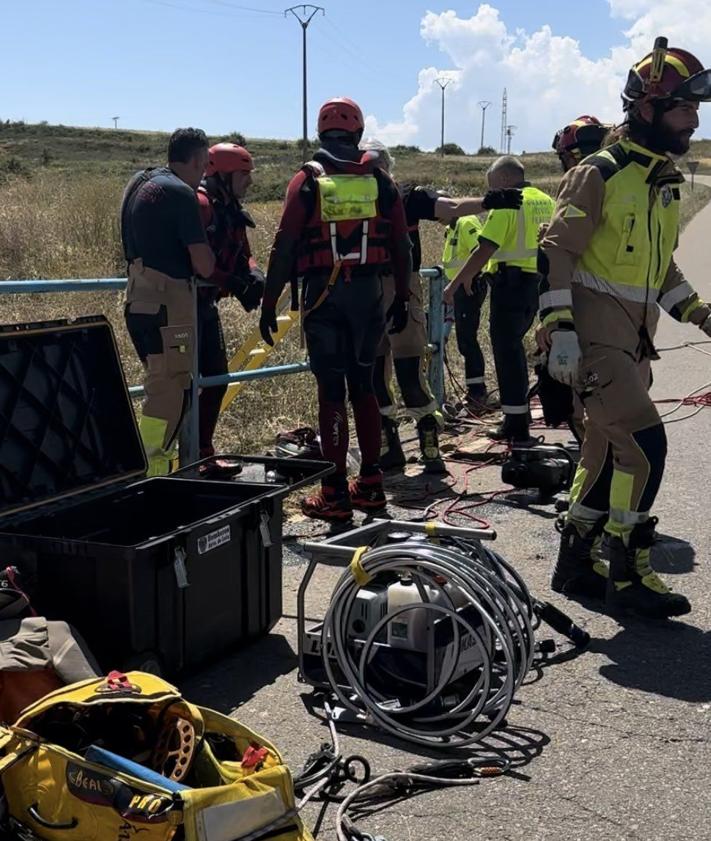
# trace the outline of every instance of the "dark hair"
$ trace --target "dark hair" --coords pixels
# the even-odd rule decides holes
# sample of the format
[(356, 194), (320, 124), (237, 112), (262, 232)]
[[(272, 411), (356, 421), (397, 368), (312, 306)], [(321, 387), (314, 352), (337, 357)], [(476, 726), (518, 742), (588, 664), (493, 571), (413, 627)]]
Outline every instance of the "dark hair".
[(209, 143), (206, 135), (203, 130), (190, 127), (176, 129), (170, 137), (168, 148), (168, 162), (188, 163), (196, 153), (201, 149), (208, 149)]

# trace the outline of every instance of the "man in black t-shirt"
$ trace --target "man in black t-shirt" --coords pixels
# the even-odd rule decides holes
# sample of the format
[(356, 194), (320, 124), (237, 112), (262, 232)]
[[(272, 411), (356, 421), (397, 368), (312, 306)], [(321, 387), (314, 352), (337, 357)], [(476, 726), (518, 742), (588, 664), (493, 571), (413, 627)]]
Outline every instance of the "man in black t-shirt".
[(124, 191), (121, 209), (121, 232), (128, 273), (125, 319), (134, 346), (146, 370), (144, 404), (139, 426), (149, 465), (148, 476), (169, 473), (171, 460), (177, 455), (177, 436), (191, 381), (194, 343), (196, 333), (192, 286), (194, 276), (210, 277), (214, 268), (214, 256), (207, 242), (196, 194), (207, 163), (208, 140), (200, 129), (177, 129), (170, 138), (167, 167), (145, 170), (134, 175)]
[[(483, 197), (450, 198), (437, 191), (413, 184), (399, 185), (403, 201), (412, 251), (412, 271), (407, 325), (400, 334), (385, 333), (379, 346), (374, 375), (374, 383), (382, 417), (383, 436), (380, 459), (382, 470), (403, 467), (405, 460), (398, 434), (398, 425), (395, 418), (396, 409), (391, 388), (393, 366), (406, 410), (416, 420), (422, 462), (427, 472), (445, 472), (445, 467), (439, 452), (438, 431), (442, 424), (442, 416), (427, 383), (424, 361), (428, 340), (421, 278), (419, 274), (422, 257), (418, 223), (423, 220), (447, 222), (460, 216), (475, 214), (493, 208), (518, 208), (522, 202), (520, 190), (492, 190)], [(362, 142), (359, 147), (379, 157), (378, 165), (390, 173), (392, 161), (386, 146), (372, 137)], [(395, 297), (392, 276), (384, 276), (383, 281), (383, 305), (386, 309)]]

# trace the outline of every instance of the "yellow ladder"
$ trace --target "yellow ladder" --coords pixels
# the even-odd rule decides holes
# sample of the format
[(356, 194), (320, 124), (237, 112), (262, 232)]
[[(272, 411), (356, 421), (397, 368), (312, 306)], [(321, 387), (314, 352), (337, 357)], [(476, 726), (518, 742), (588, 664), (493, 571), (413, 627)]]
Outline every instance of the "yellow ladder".
[[(286, 311), (290, 301), (290, 291), (286, 290), (282, 295), (277, 303), (276, 312), (280, 313), (277, 318), (277, 331), (272, 336), (275, 346), (270, 346), (263, 341), (258, 327), (253, 330), (228, 363), (228, 372), (233, 373), (239, 371), (252, 371), (261, 368), (293, 325), (297, 323), (299, 315), (298, 311)], [(230, 384), (221, 404), (220, 412), (224, 411), (239, 394), (248, 383), (244, 381)]]

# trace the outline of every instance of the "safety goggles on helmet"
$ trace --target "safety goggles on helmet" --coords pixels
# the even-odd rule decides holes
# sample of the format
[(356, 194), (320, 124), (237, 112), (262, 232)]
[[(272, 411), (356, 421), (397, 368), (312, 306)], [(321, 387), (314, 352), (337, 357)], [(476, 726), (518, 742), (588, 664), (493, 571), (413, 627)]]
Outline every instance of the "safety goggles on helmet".
[(682, 83), (671, 95), (672, 99), (677, 99), (695, 102), (706, 102), (711, 101), (711, 69), (705, 69), (695, 74)]
[(683, 49), (669, 46), (666, 38), (660, 37), (655, 40), (654, 50), (631, 69), (622, 95), (626, 110), (630, 109), (634, 103), (655, 102), (667, 107), (677, 101), (701, 102), (711, 100), (711, 70), (705, 69), (701, 63), (694, 55)]
[(633, 67), (630, 71), (623, 95), (624, 100), (633, 101), (641, 99), (647, 95), (654, 99), (663, 99), (680, 100), (696, 102), (706, 102), (711, 101), (711, 69), (702, 70), (686, 79), (674, 89), (668, 92), (660, 92), (657, 96), (652, 92), (648, 92), (648, 84)]

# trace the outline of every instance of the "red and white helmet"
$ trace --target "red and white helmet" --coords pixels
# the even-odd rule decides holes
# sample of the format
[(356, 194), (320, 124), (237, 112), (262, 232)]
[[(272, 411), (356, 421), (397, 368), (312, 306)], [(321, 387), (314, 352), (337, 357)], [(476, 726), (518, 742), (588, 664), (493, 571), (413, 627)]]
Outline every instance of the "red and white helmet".
[(217, 174), (230, 174), (234, 172), (251, 172), (254, 168), (254, 163), (251, 154), (243, 147), (233, 143), (224, 142), (213, 145), (208, 151), (208, 164), (206, 170), (206, 176), (211, 176)]
[(355, 134), (362, 134), (364, 127), (364, 119), (361, 109), (353, 100), (344, 97), (330, 99), (322, 105), (319, 111), (317, 125), (317, 131), (319, 135), (330, 130), (339, 130)]

